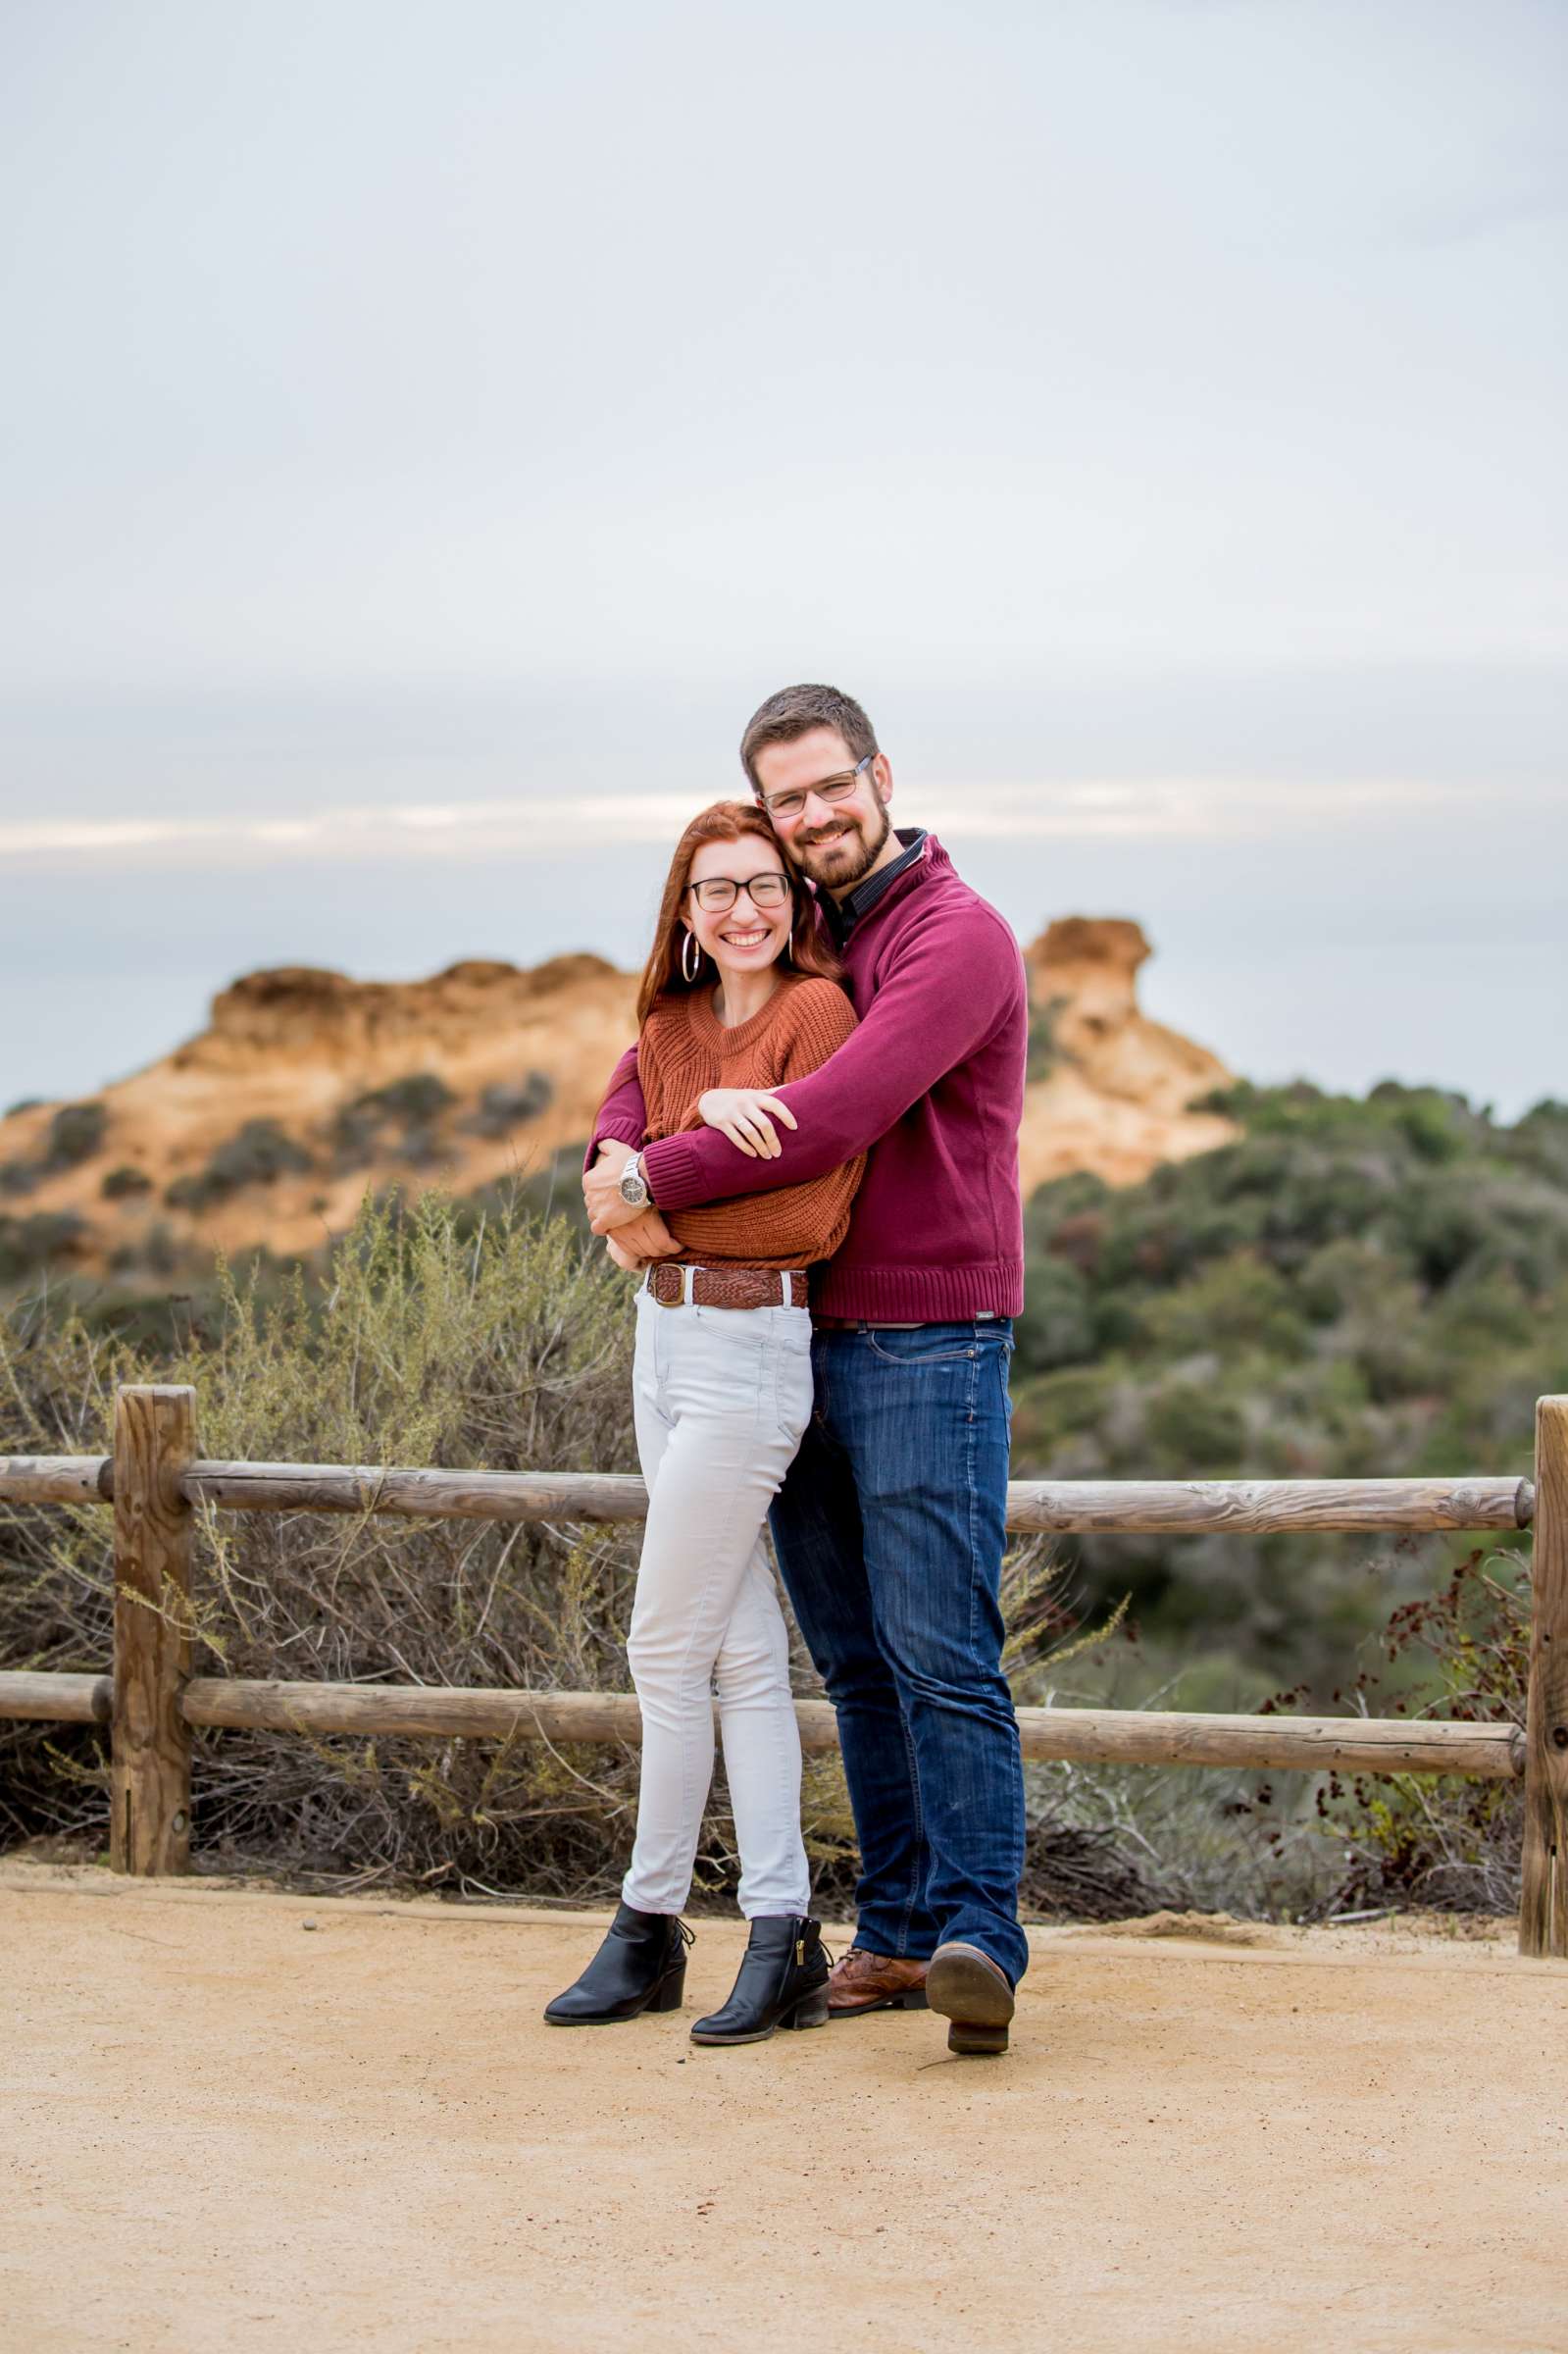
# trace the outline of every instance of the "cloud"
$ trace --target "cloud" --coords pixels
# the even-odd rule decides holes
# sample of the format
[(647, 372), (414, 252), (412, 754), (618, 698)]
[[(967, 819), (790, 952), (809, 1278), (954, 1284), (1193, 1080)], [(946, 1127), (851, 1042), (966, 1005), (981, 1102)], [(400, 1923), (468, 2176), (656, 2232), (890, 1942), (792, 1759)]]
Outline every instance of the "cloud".
[[(694, 795), (661, 792), (348, 805), (301, 814), (34, 820), (0, 826), (0, 863), (214, 867), (356, 859), (479, 861), (499, 852), (534, 853), (641, 844), (666, 846), (702, 804)], [(1167, 837), (1216, 841), (1314, 833), (1328, 821), (1343, 828), (1451, 803), (1456, 789), (1418, 781), (1376, 779), (1299, 787), (1273, 780), (1087, 780), (935, 786), (901, 793), (896, 814), (957, 841)]]

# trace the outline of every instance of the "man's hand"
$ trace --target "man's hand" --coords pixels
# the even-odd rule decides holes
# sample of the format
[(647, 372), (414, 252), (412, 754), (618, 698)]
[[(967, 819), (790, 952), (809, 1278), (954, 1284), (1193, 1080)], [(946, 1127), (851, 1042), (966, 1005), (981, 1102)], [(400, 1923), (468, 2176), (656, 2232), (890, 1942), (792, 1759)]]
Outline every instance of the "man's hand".
[(792, 1113), (778, 1096), (759, 1090), (716, 1088), (706, 1092), (699, 1098), (698, 1110), (705, 1123), (719, 1130), (750, 1157), (779, 1158), (783, 1149), (772, 1119), (778, 1119), (792, 1131), (798, 1126)]
[(641, 1272), (644, 1261), (624, 1247), (618, 1234), (610, 1234), (605, 1239), (607, 1253), (616, 1265), (629, 1272)]
[(647, 1213), (624, 1203), (619, 1191), (619, 1179), (632, 1153), (631, 1148), (619, 1142), (609, 1141), (601, 1145), (597, 1158), (582, 1179), (583, 1195), (592, 1232), (605, 1236)]

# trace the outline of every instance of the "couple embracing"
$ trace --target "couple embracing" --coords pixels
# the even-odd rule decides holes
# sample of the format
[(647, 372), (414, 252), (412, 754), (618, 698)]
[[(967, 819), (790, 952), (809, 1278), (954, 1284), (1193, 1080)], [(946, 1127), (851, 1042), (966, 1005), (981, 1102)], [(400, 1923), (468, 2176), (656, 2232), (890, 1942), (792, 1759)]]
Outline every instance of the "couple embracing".
[[(1018, 1154), (1028, 1004), (1020, 951), (1006, 922), (961, 880), (933, 835), (891, 829), (892, 773), (860, 704), (827, 686), (797, 686), (769, 698), (747, 725), (740, 751), (753, 799), (718, 802), (691, 821), (677, 845), (638, 1002), (639, 1038), (612, 1075), (583, 1176), (590, 1218), (620, 1265), (638, 1273), (633, 1411), (649, 1505), (628, 1652), (644, 1726), (635, 1844), (614, 1923), (582, 1974), (544, 2014), (553, 2024), (601, 2023), (682, 2006), (688, 1930), (682, 1921), (712, 1770), (716, 1691), (749, 1943), (729, 2002), (690, 2030), (699, 2043), (732, 2044), (889, 2009), (944, 2013), (955, 2053), (1003, 2052), (1028, 1947), (1016, 1916), (1025, 1806), (1017, 1726), (1002, 1667), (999, 1594), (1009, 1455), (1011, 1319), (1023, 1304)], [(832, 1967), (814, 1919), (799, 1818), (800, 1747), (787, 1677), (787, 1637), (761, 1537), (767, 1519), (789, 1600), (835, 1713), (862, 1861), (854, 1945)]]

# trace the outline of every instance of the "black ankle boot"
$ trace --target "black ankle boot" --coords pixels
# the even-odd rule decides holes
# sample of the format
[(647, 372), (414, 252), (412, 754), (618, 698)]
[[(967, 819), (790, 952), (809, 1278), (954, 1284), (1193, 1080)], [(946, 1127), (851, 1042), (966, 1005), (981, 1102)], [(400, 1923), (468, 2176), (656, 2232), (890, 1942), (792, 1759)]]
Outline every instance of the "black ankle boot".
[(821, 1943), (819, 1922), (807, 1917), (755, 1919), (735, 1985), (723, 2009), (696, 2021), (690, 2030), (692, 2039), (703, 2044), (739, 2044), (769, 2038), (778, 2027), (792, 2029), (828, 2024), (827, 1983), (831, 1963)]
[(650, 2009), (661, 2012), (679, 2010), (683, 2003), (686, 1950), (693, 1936), (679, 1918), (641, 1912), (622, 1903), (597, 1952), (578, 1980), (549, 2004), (543, 2015), (546, 2022), (560, 2024), (611, 2023), (630, 2020)]

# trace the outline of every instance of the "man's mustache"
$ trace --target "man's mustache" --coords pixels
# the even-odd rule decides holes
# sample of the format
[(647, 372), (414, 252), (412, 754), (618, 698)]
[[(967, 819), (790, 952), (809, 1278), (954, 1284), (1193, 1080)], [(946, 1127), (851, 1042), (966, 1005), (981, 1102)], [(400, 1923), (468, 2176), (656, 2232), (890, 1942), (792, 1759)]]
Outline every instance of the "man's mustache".
[(851, 821), (838, 821), (837, 825), (830, 832), (821, 830), (810, 835), (803, 835), (797, 838), (803, 847), (817, 846), (824, 842), (840, 839), (846, 834), (859, 831)]

